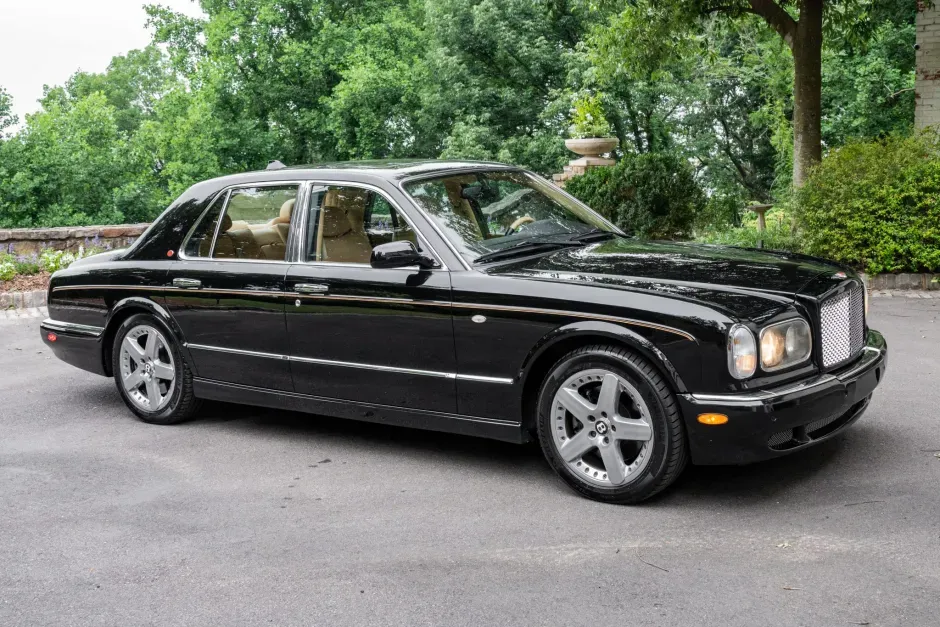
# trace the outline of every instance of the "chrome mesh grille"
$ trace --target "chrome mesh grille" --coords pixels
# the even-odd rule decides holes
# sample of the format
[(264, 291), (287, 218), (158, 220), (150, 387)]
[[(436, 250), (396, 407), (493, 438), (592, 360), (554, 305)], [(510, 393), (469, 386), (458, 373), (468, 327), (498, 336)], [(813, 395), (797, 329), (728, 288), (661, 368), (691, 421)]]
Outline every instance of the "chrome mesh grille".
[(776, 433), (771, 436), (768, 441), (768, 445), (772, 448), (777, 448), (784, 444), (788, 444), (793, 438), (793, 429), (788, 429), (788, 430)]
[(849, 360), (861, 351), (864, 343), (864, 295), (862, 286), (857, 285), (827, 300), (821, 306), (821, 319), (822, 361), (825, 369)]

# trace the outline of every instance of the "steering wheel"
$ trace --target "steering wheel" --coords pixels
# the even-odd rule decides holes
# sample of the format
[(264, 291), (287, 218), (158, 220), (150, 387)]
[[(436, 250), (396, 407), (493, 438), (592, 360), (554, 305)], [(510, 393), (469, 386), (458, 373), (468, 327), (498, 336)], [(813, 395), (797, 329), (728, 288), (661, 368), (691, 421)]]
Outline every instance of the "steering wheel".
[(533, 217), (527, 215), (516, 219), (508, 228), (505, 234), (508, 235), (518, 230), (522, 226), (529, 223), (532, 223), (536, 221)]

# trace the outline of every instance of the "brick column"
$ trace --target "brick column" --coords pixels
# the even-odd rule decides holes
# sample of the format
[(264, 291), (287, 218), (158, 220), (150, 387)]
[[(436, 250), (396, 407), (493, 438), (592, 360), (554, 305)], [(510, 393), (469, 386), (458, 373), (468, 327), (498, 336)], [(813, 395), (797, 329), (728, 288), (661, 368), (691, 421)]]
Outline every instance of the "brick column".
[(940, 1), (935, 1), (932, 7), (927, 7), (925, 2), (919, 0), (916, 31), (917, 52), (915, 94), (916, 94), (915, 127), (921, 129), (930, 126), (940, 126)]

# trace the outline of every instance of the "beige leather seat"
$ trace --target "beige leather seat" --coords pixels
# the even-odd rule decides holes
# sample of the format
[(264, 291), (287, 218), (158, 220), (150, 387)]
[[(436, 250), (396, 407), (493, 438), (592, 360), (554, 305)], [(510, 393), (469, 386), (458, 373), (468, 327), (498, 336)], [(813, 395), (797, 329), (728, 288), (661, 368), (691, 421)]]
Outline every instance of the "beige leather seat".
[[(227, 214), (222, 217), (222, 222), (219, 229), (219, 234), (215, 245), (214, 256), (222, 258), (235, 258), (234, 242), (228, 234), (228, 232), (232, 227), (232, 220)], [(200, 250), (201, 256), (205, 257), (209, 256), (212, 243), (212, 239), (211, 235), (204, 240)]]
[(278, 217), (274, 218), (269, 224), (276, 229), (281, 237), (282, 241), (286, 244), (288, 239), (291, 219), (296, 202), (295, 198), (285, 202), (282, 206)]
[(253, 232), (248, 228), (239, 228), (233, 225), (231, 218), (227, 214), (223, 217), (213, 255), (214, 258), (230, 258), (263, 259), (262, 252), (255, 239)]
[(331, 189), (327, 192), (322, 205), (317, 240), (317, 261), (323, 261), (353, 263), (370, 263), (372, 247), (364, 231), (361, 227), (361, 221), (358, 229), (354, 228), (350, 220), (341, 198), (336, 190)]

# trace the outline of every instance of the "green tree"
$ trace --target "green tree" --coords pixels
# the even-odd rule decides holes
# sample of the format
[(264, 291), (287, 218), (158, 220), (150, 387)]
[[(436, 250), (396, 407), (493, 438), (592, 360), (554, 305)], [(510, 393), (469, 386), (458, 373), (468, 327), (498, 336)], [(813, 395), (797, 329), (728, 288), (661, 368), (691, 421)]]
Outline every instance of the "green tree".
[(124, 140), (117, 127), (114, 110), (102, 94), (96, 93), (68, 105), (51, 103), (48, 109), (28, 116), (25, 129), (7, 142), (3, 152), (14, 162), (12, 176), (0, 180), (0, 220), (4, 225), (17, 227), (75, 225), (93, 223), (120, 223), (125, 218), (114, 204), (114, 192), (125, 178), (127, 163), (123, 157)]
[(64, 87), (66, 98), (75, 101), (100, 91), (114, 109), (118, 129), (123, 132), (134, 132), (144, 119), (152, 114), (157, 102), (176, 84), (176, 78), (165, 55), (156, 46), (152, 45), (140, 50), (134, 50), (124, 55), (114, 57), (105, 72), (99, 74), (80, 72), (73, 75)]
[(822, 133), (822, 59), (824, 28), (838, 36), (850, 39), (860, 37), (872, 0), (674, 0), (651, 2), (643, 0), (629, 5), (623, 12), (635, 20), (641, 11), (649, 27), (644, 29), (645, 35), (622, 40), (623, 45), (633, 57), (660, 55), (673, 46), (669, 43), (677, 38), (670, 33), (686, 31), (693, 21), (704, 16), (719, 14), (737, 18), (756, 15), (780, 37), (792, 54), (794, 66), (793, 99), (793, 182), (797, 187), (803, 183), (812, 165), (821, 159)]
[(12, 98), (4, 88), (0, 85), (0, 140), (2, 140), (4, 131), (10, 127), (18, 123), (18, 117), (12, 113)]

